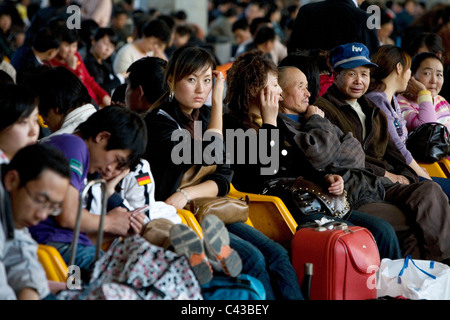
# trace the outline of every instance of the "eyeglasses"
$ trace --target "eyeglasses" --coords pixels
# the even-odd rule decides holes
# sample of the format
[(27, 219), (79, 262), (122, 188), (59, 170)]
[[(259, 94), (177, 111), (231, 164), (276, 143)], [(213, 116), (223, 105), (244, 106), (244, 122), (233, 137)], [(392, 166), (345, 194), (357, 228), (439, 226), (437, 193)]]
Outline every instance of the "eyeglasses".
[(48, 197), (45, 195), (40, 195), (41, 198), (35, 197), (29, 190), (25, 184), (24, 188), (26, 192), (35, 205), (37, 209), (41, 210), (45, 210), (50, 215), (56, 216), (60, 214), (62, 211), (62, 205), (61, 203), (57, 203), (50, 201)]

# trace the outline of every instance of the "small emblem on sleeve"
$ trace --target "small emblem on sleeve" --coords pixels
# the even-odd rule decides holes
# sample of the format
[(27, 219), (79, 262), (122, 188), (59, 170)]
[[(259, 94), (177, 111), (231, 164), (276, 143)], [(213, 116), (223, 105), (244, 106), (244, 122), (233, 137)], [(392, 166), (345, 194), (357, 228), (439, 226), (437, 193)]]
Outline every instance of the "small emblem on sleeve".
[(151, 181), (150, 177), (148, 173), (143, 173), (135, 177), (137, 181), (139, 186), (142, 186), (151, 183)]
[(83, 165), (77, 160), (72, 158), (71, 160), (70, 158), (70, 163), (69, 161), (71, 171), (72, 171), (80, 177), (82, 177), (83, 171)]

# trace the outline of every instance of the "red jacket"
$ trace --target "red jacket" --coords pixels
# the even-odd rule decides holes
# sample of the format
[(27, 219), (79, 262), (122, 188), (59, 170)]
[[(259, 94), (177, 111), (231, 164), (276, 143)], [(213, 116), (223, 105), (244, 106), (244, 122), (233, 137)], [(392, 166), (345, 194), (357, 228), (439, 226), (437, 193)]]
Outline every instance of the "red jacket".
[(76, 56), (78, 59), (78, 61), (76, 69), (72, 69), (65, 63), (59, 61), (55, 58), (49, 61), (52, 66), (61, 66), (65, 67), (73, 72), (81, 81), (86, 87), (91, 97), (99, 106), (102, 105), (102, 101), (105, 96), (108, 96), (108, 93), (103, 89), (100, 86), (95, 80), (89, 73), (81, 57), (77, 51)]

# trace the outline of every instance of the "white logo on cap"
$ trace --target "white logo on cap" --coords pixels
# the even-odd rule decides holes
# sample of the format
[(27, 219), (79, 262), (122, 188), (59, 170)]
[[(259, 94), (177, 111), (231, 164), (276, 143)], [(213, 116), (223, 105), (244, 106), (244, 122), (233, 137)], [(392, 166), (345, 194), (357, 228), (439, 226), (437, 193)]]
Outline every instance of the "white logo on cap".
[(361, 47), (355, 47), (353, 44), (352, 46), (352, 51), (355, 52), (362, 52), (363, 48)]

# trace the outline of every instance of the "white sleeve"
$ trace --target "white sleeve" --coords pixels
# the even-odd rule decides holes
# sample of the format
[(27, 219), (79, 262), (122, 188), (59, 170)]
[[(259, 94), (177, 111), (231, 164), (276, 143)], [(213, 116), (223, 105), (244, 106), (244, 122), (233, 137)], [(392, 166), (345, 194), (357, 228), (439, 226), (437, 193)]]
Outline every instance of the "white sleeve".
[(149, 204), (150, 210), (146, 212), (148, 219), (152, 220), (160, 218), (164, 218), (176, 223), (182, 223), (181, 219), (177, 213), (176, 208), (161, 201), (155, 201), (155, 185), (153, 176), (151, 172), (150, 166), (147, 160), (141, 159), (139, 164), (136, 166), (135, 170), (131, 172), (122, 180), (121, 187), (122, 189), (120, 194), (124, 200), (124, 204), (129, 205), (130, 210), (136, 209)]

